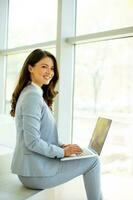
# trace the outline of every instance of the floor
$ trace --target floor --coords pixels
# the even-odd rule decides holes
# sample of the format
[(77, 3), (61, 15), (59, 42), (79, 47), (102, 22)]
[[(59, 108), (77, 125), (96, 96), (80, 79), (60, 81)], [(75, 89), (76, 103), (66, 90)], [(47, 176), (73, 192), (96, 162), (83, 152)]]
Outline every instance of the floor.
[(107, 175), (102, 175), (102, 190), (105, 197), (105, 199), (110, 200), (133, 200), (133, 176), (121, 175), (105, 174)]

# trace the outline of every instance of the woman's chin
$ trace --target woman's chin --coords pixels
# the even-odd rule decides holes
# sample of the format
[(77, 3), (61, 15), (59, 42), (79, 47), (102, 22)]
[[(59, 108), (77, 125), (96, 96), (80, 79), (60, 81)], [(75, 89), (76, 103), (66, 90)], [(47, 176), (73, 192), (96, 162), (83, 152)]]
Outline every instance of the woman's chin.
[(43, 85), (47, 85), (51, 82), (50, 81), (47, 81), (43, 82)]

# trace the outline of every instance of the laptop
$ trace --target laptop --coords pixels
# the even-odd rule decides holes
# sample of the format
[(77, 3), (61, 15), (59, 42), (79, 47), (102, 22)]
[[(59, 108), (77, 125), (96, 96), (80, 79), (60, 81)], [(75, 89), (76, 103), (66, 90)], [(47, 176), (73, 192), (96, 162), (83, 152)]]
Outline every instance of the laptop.
[(72, 154), (71, 156), (67, 157), (65, 157), (61, 158), (61, 161), (64, 161), (77, 159), (81, 159), (89, 157), (92, 157), (100, 155), (104, 144), (109, 130), (112, 122), (112, 120), (107, 118), (99, 117), (97, 120), (92, 136), (89, 143), (88, 147), (84, 148), (82, 148), (83, 152), (80, 154)]

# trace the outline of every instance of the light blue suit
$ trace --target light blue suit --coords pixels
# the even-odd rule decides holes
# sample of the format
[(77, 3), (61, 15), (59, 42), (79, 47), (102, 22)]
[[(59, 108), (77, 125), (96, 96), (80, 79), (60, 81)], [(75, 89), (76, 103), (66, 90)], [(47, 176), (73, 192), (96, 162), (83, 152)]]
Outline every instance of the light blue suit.
[(59, 158), (64, 157), (64, 149), (60, 148), (60, 143), (58, 139), (58, 134), (56, 125), (55, 120), (51, 111), (47, 105), (44, 101), (42, 95), (42, 91), (39, 91), (38, 88), (31, 84), (24, 88), (19, 97), (16, 108), (16, 113), (15, 117), (17, 136), (15, 149), (12, 161), (11, 168), (12, 173), (17, 174), (22, 183), (27, 187), (35, 189), (43, 189), (55, 186), (63, 183), (73, 178), (82, 174), (84, 175), (84, 179), (87, 196), (89, 200), (100, 200), (101, 196), (100, 189), (100, 174), (99, 161), (98, 157), (92, 158), (88, 158), (84, 159), (61, 162)]
[(58, 146), (59, 144), (57, 130), (55, 120), (51, 111), (47, 105), (44, 101), (41, 95), (36, 87), (32, 85), (28, 85), (21, 93), (17, 103), (15, 120), (16, 120), (17, 141), (11, 168), (12, 172), (24, 176), (51, 176), (55, 175), (58, 171), (59, 167), (59, 159), (52, 159), (56, 157), (59, 158), (64, 157), (64, 150)]

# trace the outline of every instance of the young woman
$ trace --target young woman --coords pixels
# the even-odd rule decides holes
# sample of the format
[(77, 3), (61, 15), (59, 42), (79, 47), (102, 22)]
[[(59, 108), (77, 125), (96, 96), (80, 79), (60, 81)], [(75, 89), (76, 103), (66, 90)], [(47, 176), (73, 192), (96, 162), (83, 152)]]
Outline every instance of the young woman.
[(12, 95), (11, 108), (11, 116), (15, 117), (17, 137), (16, 141), (16, 145), (12, 161), (11, 169), (13, 173), (17, 174), (23, 185), (29, 188), (36, 189), (44, 189), (56, 186), (72, 179), (80, 175), (83, 175), (84, 182), (87, 196), (89, 200), (101, 200), (100, 181), (100, 169), (98, 157), (67, 161), (61, 163), (60, 158), (82, 152), (82, 150), (77, 144), (70, 144), (66, 145), (59, 142), (56, 124), (52, 112), (52, 105), (54, 97), (57, 95), (57, 91), (54, 90), (59, 77), (56, 58), (50, 53), (37, 48), (28, 56), (23, 65), (17, 85)]

